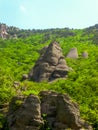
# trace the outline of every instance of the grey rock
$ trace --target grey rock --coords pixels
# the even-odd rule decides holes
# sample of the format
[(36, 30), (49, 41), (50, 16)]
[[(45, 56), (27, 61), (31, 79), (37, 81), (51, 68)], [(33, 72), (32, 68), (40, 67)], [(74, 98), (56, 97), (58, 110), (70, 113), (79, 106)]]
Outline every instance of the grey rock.
[[(60, 94), (56, 92), (50, 91), (42, 91), (39, 93), (39, 97), (32, 95), (30, 95), (27, 97), (22, 96), (14, 97), (11, 102), (9, 106), (9, 112), (7, 116), (7, 118), (8, 128), (11, 130), (43, 130), (44, 126), (46, 125), (45, 122), (47, 122), (48, 128), (51, 128), (51, 130), (68, 130), (66, 129), (75, 130), (93, 130), (91, 126), (85, 121), (81, 119), (80, 115), (79, 106), (78, 107), (77, 103), (73, 102), (70, 97), (66, 94)], [(43, 121), (42, 117), (44, 115), (46, 115)]]
[(2, 39), (6, 39), (10, 36), (9, 35), (7, 32), (7, 26), (5, 24), (1, 24), (0, 27), (0, 36)]
[(62, 53), (62, 50), (57, 42), (55, 42), (51, 43), (48, 47), (46, 47), (45, 51), (40, 57), (33, 68), (29, 74), (29, 79), (30, 79), (37, 82), (46, 81), (51, 81), (58, 78), (62, 78), (66, 77), (67, 74), (70, 69), (69, 68), (66, 63), (66, 62)]
[(81, 119), (80, 114), (79, 108), (78, 104), (72, 101), (70, 97), (66, 94), (60, 94), (55, 92), (49, 91), (42, 91), (40, 92), (41, 102), (41, 112), (42, 114), (46, 114), (47, 116), (47, 120), (49, 124), (49, 127), (53, 130), (67, 130), (69, 128), (73, 130), (79, 130), (83, 128), (85, 129), (83, 130), (92, 130), (92, 128), (88, 123)]
[(26, 98), (22, 97), (18, 97), (14, 98), (10, 104), (11, 104), (9, 108), (9, 112), (7, 118), (8, 122), (8, 126), (10, 129), (11, 130), (37, 130), (37, 129), (39, 130), (40, 126), (44, 124), (43, 123), (41, 116), (40, 107), (40, 101), (38, 97), (33, 95), (30, 95)]
[(77, 59), (78, 57), (78, 52), (77, 48), (71, 48), (71, 49), (68, 53), (66, 57), (68, 58)]

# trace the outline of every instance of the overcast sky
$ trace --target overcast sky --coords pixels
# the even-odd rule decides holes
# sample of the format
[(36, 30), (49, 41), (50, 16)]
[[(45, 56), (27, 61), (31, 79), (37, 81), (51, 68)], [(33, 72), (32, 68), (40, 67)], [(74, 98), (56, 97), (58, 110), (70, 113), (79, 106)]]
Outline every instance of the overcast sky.
[(62, 28), (66, 27), (73, 28), (83, 28), (88, 27), (94, 25), (98, 23), (98, 0), (0, 0), (0, 23), (5, 23), (10, 26), (14, 26), (25, 29), (37, 29), (56, 28)]

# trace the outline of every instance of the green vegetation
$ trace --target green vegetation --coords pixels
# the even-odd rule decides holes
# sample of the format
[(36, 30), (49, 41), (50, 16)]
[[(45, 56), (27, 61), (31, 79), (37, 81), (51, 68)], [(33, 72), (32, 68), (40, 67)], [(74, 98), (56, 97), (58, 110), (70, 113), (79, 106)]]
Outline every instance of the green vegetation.
[(50, 128), (49, 127), (47, 119), (47, 115), (45, 114), (43, 114), (42, 117), (44, 121), (44, 126), (41, 127), (40, 130), (53, 130)]
[[(66, 29), (62, 29), (40, 30), (34, 31), (32, 34), (30, 33), (29, 37), (25, 34), (27, 37), (22, 39), (22, 35), (24, 38), (24, 33), (21, 30), (21, 38), (19, 39), (14, 39), (4, 40), (0, 39), (0, 108), (5, 103), (9, 102), (13, 96), (17, 94), (17, 89), (13, 86), (14, 81), (19, 81), (20, 85), (18, 89), (20, 89), (21, 93), (25, 95), (30, 95), (28, 94), (32, 93), (37, 95), (41, 90), (54, 90), (61, 93), (68, 93), (72, 98), (75, 101), (79, 104), (80, 108), (81, 116), (92, 124), (95, 129), (96, 130), (98, 130), (98, 48), (97, 44), (96, 35), (98, 36), (95, 27), (93, 27), (94, 29), (90, 28), (82, 30), (73, 30), (65, 28)], [(79, 54), (79, 59), (75, 60), (76, 59), (70, 59), (66, 58), (66, 59), (68, 66), (72, 67), (73, 71), (68, 74), (68, 78), (66, 80), (62, 79), (60, 79), (51, 83), (44, 82), (40, 83), (36, 83), (32, 81), (27, 81), (29, 80), (22, 81), (22, 75), (27, 73), (31, 70), (34, 65), (40, 54), (39, 53), (42, 48), (50, 43), (55, 40), (59, 42), (61, 47), (62, 47), (64, 56), (66, 56), (71, 47), (77, 47)], [(84, 59), (81, 55), (83, 51), (87, 51), (89, 55), (89, 57)], [(2, 126), (3, 120), (3, 116), (4, 115), (0, 114), (0, 126)], [(20, 102), (19, 102), (15, 104), (20, 104)]]

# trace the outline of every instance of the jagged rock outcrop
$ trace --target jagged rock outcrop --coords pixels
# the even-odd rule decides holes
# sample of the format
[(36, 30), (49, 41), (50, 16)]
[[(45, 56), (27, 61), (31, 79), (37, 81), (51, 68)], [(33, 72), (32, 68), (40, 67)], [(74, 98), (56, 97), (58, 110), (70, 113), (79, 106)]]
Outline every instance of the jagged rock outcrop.
[(20, 29), (12, 26), (7, 26), (6, 24), (0, 23), (0, 38), (5, 39), (17, 39), (18, 38), (17, 34), (18, 35)]
[(55, 92), (49, 91), (43, 91), (39, 94), (41, 98), (41, 112), (42, 114), (46, 114), (47, 116), (47, 120), (49, 124), (49, 127), (53, 130), (64, 130), (62, 129), (67, 130), (69, 128), (73, 130), (81, 130), (79, 129), (84, 128), (84, 130), (92, 130), (92, 128), (87, 122), (83, 121), (80, 117), (79, 106), (74, 102), (72, 102), (71, 98), (66, 94), (60, 94)]
[(41, 56), (36, 63), (34, 67), (31, 71), (29, 75), (29, 78), (34, 81), (38, 82), (45, 81), (50, 81), (58, 78), (62, 78), (66, 77), (67, 73), (70, 69), (67, 65), (63, 55), (62, 52), (62, 50), (57, 42), (54, 42), (50, 44), (46, 49), (46, 50)]
[[(13, 98), (10, 104), (9, 108), (9, 112), (7, 118), (8, 128), (11, 130), (42, 130), (46, 128), (51, 128), (51, 130), (67, 130), (69, 127), (70, 129), (71, 130), (82, 130), (83, 127), (83, 130), (92, 130), (92, 127), (86, 122), (80, 118), (80, 114), (78, 105), (72, 101), (68, 95), (66, 94), (60, 94), (55, 92), (49, 91), (41, 91), (39, 94), (40, 98), (34, 95), (29, 95), (28, 97), (24, 97), (22, 96)], [(43, 121), (42, 116), (45, 115), (46, 115)], [(48, 122), (47, 123), (47, 124), (44, 123)]]
[(7, 32), (7, 26), (5, 24), (1, 24), (0, 27), (0, 36), (2, 39), (6, 39), (10, 36), (9, 35)]
[(33, 95), (30, 95), (26, 98), (19, 96), (21, 97), (17, 97), (13, 98), (11, 103), (10, 103), (8, 116), (7, 117), (7, 121), (8, 125), (7, 127), (11, 130), (39, 130), (42, 125), (44, 124), (42, 119), (41, 116), (40, 105), (40, 101), (38, 97)]
[(83, 59), (84, 58), (88, 58), (88, 52), (84, 51), (82, 54)]
[(68, 53), (66, 57), (69, 58), (77, 59), (78, 57), (78, 51), (76, 47), (75, 48), (71, 48), (71, 49)]

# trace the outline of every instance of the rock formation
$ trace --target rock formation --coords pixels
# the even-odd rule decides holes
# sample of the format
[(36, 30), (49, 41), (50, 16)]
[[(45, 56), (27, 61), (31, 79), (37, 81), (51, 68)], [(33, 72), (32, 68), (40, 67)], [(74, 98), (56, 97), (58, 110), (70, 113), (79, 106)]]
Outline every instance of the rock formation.
[(12, 26), (7, 26), (6, 24), (0, 23), (0, 38), (5, 39), (17, 39), (18, 37), (18, 35), (16, 34), (18, 34), (20, 29)]
[[(9, 108), (9, 112), (7, 116), (7, 124), (8, 124), (7, 128), (11, 130), (46, 130), (46, 128), (51, 128), (51, 130), (68, 130), (66, 129), (75, 130), (82, 130), (83, 127), (83, 130), (92, 130), (92, 127), (86, 122), (80, 118), (80, 114), (78, 105), (72, 101), (68, 95), (66, 94), (60, 94), (55, 92), (49, 91), (41, 91), (39, 94), (40, 98), (34, 95), (30, 95), (27, 97), (19, 96), (21, 97), (14, 97), (11, 102)], [(44, 121), (42, 118), (44, 115)], [(46, 123), (47, 121), (47, 125)]]
[(1, 24), (0, 27), (0, 36), (2, 39), (6, 39), (10, 36), (9, 35), (7, 32), (7, 26), (5, 24)]
[(78, 57), (78, 53), (77, 48), (71, 48), (71, 49), (68, 53), (66, 57), (69, 58), (77, 59)]
[(34, 67), (31, 71), (29, 75), (29, 78), (34, 81), (38, 82), (45, 81), (49, 81), (53, 80), (57, 78), (62, 78), (66, 77), (67, 73), (70, 69), (67, 65), (63, 55), (62, 52), (62, 50), (57, 42), (54, 42), (50, 44), (46, 49), (46, 50), (41, 56), (36, 63)]
[(44, 124), (42, 119), (41, 116), (40, 105), (40, 101), (38, 97), (33, 95), (29, 95), (25, 100), (25, 98), (20, 96), (21, 97), (17, 97), (13, 98), (11, 103), (10, 103), (8, 116), (7, 117), (7, 121), (8, 125), (7, 127), (11, 130), (39, 130), (42, 125)]

